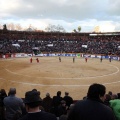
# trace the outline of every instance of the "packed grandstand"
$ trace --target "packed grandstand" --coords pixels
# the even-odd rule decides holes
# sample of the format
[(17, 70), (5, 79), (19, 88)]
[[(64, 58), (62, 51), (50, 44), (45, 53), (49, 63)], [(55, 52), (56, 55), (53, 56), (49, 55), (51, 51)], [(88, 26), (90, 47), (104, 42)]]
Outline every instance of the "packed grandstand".
[(119, 32), (111, 33), (63, 33), (57, 32), (59, 33), (49, 32), (44, 32), (24, 31), (16, 31), (4, 30), (0, 30), (0, 52), (1, 56), (7, 54), (19, 53), (36, 54), (36, 55), (40, 53), (76, 53), (93, 54), (97, 54), (101, 55), (101, 54), (106, 56), (111, 55), (116, 56), (120, 56), (120, 34)]

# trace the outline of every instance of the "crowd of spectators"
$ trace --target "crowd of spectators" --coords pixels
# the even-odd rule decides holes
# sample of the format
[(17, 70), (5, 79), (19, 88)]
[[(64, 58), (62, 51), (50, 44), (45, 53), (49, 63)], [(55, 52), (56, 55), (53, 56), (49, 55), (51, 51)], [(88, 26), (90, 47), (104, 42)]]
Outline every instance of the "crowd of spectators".
[(104, 85), (95, 83), (91, 85), (90, 85), (87, 93), (83, 99), (81, 100), (74, 101), (72, 97), (73, 96), (69, 96), (69, 92), (65, 92), (65, 94), (62, 98), (61, 93), (61, 91), (57, 91), (55, 96), (51, 97), (50, 93), (46, 93), (46, 97), (41, 99), (40, 95), (40, 91), (36, 89), (32, 89), (31, 91), (27, 91), (24, 98), (20, 98), (16, 96), (16, 88), (10, 88), (8, 95), (4, 89), (0, 89), (0, 120), (35, 120), (84, 120), (90, 120), (88, 119), (95, 120), (120, 120), (120, 112), (119, 114), (120, 108), (120, 93), (114, 94), (110, 91), (106, 94), (106, 88)]
[[(119, 57), (120, 53), (120, 36), (118, 35), (107, 35), (105, 36), (104, 34), (99, 36), (89, 36), (91, 35), (83, 36), (64, 36), (44, 35), (34, 34), (36, 35), (30, 34), (26, 34), (22, 33), (24, 34), (0, 34), (0, 52), (4, 54), (9, 53), (33, 53), (33, 48), (36, 47), (39, 49), (39, 52), (54, 53), (81, 53), (98, 54), (102, 54), (109, 55), (107, 54), (118, 55)], [(13, 44), (19, 44), (19, 46), (13, 46)], [(84, 44), (87, 47), (83, 47)]]

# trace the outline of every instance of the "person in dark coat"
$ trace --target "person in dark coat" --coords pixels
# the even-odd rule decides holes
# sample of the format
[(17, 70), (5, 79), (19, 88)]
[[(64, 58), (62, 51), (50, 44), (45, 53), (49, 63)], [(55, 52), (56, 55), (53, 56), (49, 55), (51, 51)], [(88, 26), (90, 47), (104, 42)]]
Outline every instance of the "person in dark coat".
[(103, 104), (104, 98), (105, 93), (106, 89), (104, 85), (95, 83), (95, 84), (90, 85), (89, 90), (88, 88), (87, 99), (85, 100), (79, 100), (71, 110), (68, 116), (68, 120), (116, 120), (115, 117), (115, 116), (111, 108)]
[(3, 101), (6, 96), (7, 98), (7, 95), (5, 89), (1, 89), (0, 92), (0, 120), (5, 120), (5, 107)]
[(58, 107), (58, 116), (56, 117), (60, 117), (62, 115), (66, 115), (67, 113), (68, 107), (66, 106), (66, 102), (63, 100), (62, 100), (60, 105)]
[(52, 107), (52, 98), (51, 98), (49, 93), (46, 93), (46, 97), (44, 99), (43, 97), (42, 105), (43, 107), (46, 112), (50, 112), (50, 111)]
[(63, 100), (67, 101), (66, 102), (66, 106), (68, 106), (68, 109), (70, 105), (73, 104), (73, 99), (70, 95), (69, 97), (69, 93), (67, 92), (65, 92), (65, 97), (64, 95)]
[(53, 96), (52, 104), (53, 108), (51, 109), (51, 113), (54, 113), (56, 116), (57, 118), (58, 114), (58, 106), (62, 103), (60, 102), (64, 99), (61, 97), (61, 91), (58, 91), (56, 96)]
[(18, 119), (21, 115), (22, 117), (22, 109), (24, 108), (24, 104), (22, 99), (16, 96), (16, 88), (10, 88), (9, 92), (9, 96), (8, 96), (3, 99), (3, 101), (5, 108), (5, 119), (8, 120), (13, 120), (16, 116)]
[(61, 91), (58, 91), (56, 96), (53, 96), (53, 102), (52, 100), (53, 106), (59, 106), (61, 102), (63, 99), (61, 96)]
[(111, 97), (109, 94), (106, 94), (105, 97), (104, 104), (110, 107), (110, 103)]

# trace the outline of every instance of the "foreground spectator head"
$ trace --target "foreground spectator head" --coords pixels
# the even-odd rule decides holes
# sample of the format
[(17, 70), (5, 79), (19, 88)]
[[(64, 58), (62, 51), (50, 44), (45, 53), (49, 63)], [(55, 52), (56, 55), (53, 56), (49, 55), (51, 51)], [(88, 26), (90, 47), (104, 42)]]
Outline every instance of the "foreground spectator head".
[(111, 100), (111, 96), (108, 94), (105, 95), (105, 100), (109, 100), (107, 101)]
[(38, 92), (39, 96), (40, 95), (40, 91), (36, 91), (38, 90), (36, 89), (31, 90), (34, 91)]
[(34, 88), (33, 90), (32, 88), (32, 91), (36, 91), (38, 90)]
[(87, 97), (91, 99), (101, 99), (103, 102), (104, 98), (104, 97), (106, 90), (105, 86), (101, 84), (99, 84), (95, 83), (91, 85), (88, 90)]
[(110, 101), (111, 100), (111, 96), (109, 94), (105, 94), (105, 98), (104, 103), (105, 105), (110, 106), (109, 100)]
[(61, 91), (58, 91), (57, 94), (57, 96), (61, 96)]
[(5, 89), (1, 89), (0, 93), (1, 93), (2, 96), (7, 96)]
[(112, 91), (109, 91), (108, 93), (111, 97), (112, 95)]
[(36, 91), (28, 91), (27, 93), (26, 91), (24, 102), (26, 104), (30, 107), (33, 108), (39, 106), (42, 100), (41, 100), (38, 92)]
[(65, 92), (65, 95), (68, 96), (70, 94), (67, 92)]
[(120, 99), (120, 93), (117, 93), (118, 99)]
[(46, 97), (50, 97), (50, 94), (48, 93), (46, 93)]
[(15, 95), (16, 93), (16, 88), (10, 88), (9, 93), (9, 95)]

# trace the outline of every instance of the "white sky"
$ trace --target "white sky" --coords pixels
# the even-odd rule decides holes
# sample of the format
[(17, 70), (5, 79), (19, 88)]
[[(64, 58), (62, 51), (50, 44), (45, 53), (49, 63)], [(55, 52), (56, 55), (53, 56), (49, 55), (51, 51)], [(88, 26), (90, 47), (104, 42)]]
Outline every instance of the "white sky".
[(70, 32), (74, 29), (77, 29), (79, 25), (80, 26), (82, 27), (81, 32), (91, 32), (94, 30), (95, 26), (99, 26), (102, 33), (103, 32), (109, 32), (120, 31), (120, 0), (0, 0), (0, 24), (5, 24), (10, 23), (21, 24), (22, 27), (29, 27), (30, 24), (38, 29), (43, 30), (49, 25), (47, 24), (58, 25), (62, 25), (64, 29), (68, 32)]

